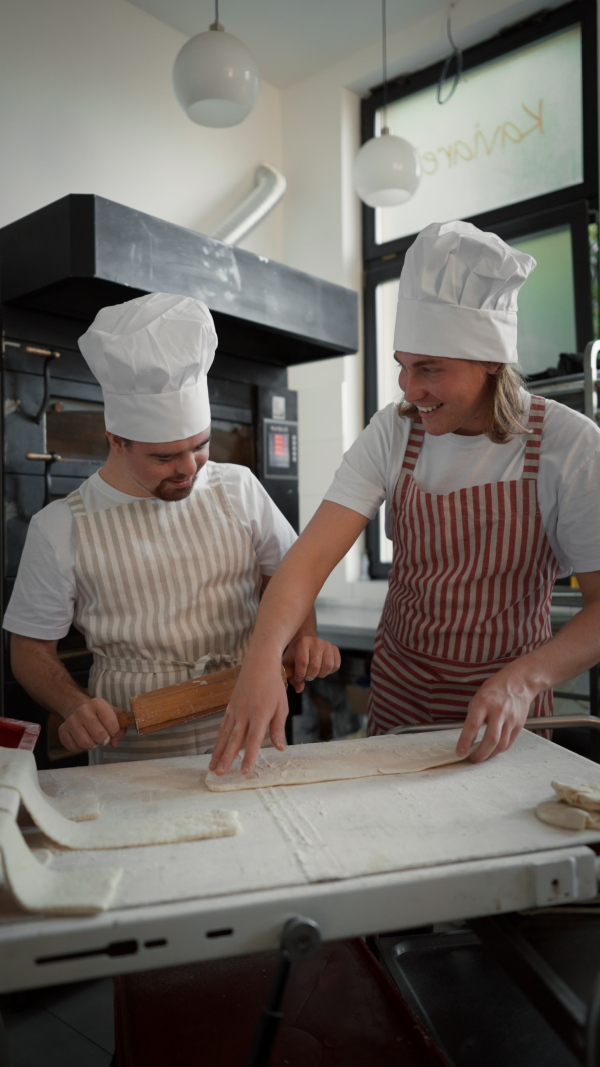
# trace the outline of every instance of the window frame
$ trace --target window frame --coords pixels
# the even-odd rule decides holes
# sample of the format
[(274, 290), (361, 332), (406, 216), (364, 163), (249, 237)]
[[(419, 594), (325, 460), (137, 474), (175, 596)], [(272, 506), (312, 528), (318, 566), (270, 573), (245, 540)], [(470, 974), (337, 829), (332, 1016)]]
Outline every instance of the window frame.
[[(582, 0), (575, 0), (561, 8), (543, 12), (463, 52), (463, 73), (538, 41), (559, 31), (580, 23), (582, 32), (583, 148), (583, 181), (571, 186), (464, 219), (483, 229), (526, 215), (584, 199), (597, 206), (598, 194), (598, 130), (596, 5)], [(363, 261), (366, 268), (371, 262), (406, 251), (415, 238), (415, 233), (379, 244), (375, 241), (375, 209), (363, 204), (362, 213), (363, 241)], [(420, 71), (391, 80), (388, 84), (387, 94), (388, 104), (437, 84), (443, 67), (442, 61)], [(361, 144), (374, 137), (376, 112), (383, 106), (384, 86), (380, 85), (361, 104)]]
[[(585, 0), (575, 0), (560, 8), (540, 13), (463, 52), (463, 68), (465, 72), (531, 44), (573, 25), (580, 24), (582, 33), (583, 181), (572, 186), (464, 219), (484, 230), (491, 230), (509, 242), (534, 233), (567, 225), (571, 228), (577, 347), (581, 352), (593, 333), (591, 278), (589, 267), (588, 230), (590, 215), (598, 212), (598, 119), (596, 5)], [(415, 233), (380, 244), (375, 241), (375, 209), (362, 205), (364, 328), (364, 414), (366, 426), (378, 408), (376, 312), (376, 290), (380, 283), (399, 277), (407, 250), (416, 238)], [(388, 82), (387, 99), (391, 103), (436, 84), (442, 71), (443, 61), (413, 73), (399, 77)], [(381, 509), (366, 528), (366, 545), (370, 563), (370, 576), (374, 579), (386, 579), (391, 566), (380, 559), (380, 527), (383, 517)], [(376, 111), (383, 106), (383, 86), (378, 86), (361, 104), (361, 143), (374, 137)]]

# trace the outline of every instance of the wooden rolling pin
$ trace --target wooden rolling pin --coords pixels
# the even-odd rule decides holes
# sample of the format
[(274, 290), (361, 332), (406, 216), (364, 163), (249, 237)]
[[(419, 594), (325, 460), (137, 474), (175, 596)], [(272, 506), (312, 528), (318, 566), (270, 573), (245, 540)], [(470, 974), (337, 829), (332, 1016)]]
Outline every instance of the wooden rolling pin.
[[(142, 694), (130, 700), (131, 711), (118, 711), (119, 725), (123, 730), (134, 724), (139, 735), (160, 731), (168, 727), (202, 718), (225, 710), (235, 687), (241, 667), (227, 669), (184, 682)], [(282, 675), (286, 683), (293, 673), (292, 668), (282, 666)]]

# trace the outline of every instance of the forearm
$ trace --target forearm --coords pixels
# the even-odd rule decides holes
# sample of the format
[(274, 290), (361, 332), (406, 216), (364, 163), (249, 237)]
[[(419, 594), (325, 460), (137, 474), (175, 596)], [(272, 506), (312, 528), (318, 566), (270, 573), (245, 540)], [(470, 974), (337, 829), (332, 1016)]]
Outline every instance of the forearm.
[(33, 699), (46, 710), (54, 712), (65, 718), (76, 708), (89, 698), (87, 692), (75, 682), (58, 657), (56, 650), (56, 642), (47, 642), (12, 634), (11, 643), (11, 668), (16, 679)]
[(264, 592), (258, 614), (249, 654), (269, 654), (274, 661), (280, 660), (285, 649), (296, 636), (315, 636), (314, 602), (327, 577), (357, 538), (367, 523), (367, 519), (350, 509), (324, 501), (298, 540), (285, 556)]
[(553, 688), (589, 669), (600, 661), (600, 603), (594, 603), (583, 607), (581, 611), (565, 624), (557, 634), (536, 650), (521, 657), (504, 670), (509, 678), (516, 684), (520, 684), (534, 696), (542, 692)]
[(301, 637), (317, 637), (317, 632), (316, 613), (314, 605), (313, 605), (297, 631), (293, 636), (290, 643)]

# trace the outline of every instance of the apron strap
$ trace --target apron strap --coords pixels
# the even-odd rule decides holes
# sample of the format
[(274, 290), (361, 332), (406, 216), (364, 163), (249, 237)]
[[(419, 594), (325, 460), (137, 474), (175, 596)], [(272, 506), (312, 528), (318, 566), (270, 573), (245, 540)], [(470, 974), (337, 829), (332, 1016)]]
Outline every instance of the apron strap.
[(522, 477), (526, 480), (537, 480), (538, 473), (543, 427), (546, 408), (546, 400), (542, 397), (532, 395), (529, 415), (528, 426), (529, 435), (526, 442)]
[(79, 489), (76, 489), (65, 498), (66, 502), (69, 506), (73, 516), (79, 516), (87, 514), (85, 506)]
[(413, 420), (411, 430), (404, 457), (401, 473), (408, 473), (413, 475), (424, 437), (425, 431), (423, 426)]

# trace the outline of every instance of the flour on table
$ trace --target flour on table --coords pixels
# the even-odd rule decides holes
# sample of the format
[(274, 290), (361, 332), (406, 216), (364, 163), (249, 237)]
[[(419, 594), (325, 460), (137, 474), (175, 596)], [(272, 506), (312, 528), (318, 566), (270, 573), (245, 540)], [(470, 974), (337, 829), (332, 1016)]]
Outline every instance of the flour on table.
[[(214, 809), (210, 811), (191, 810), (163, 816), (149, 815), (143, 802), (129, 802), (125, 816), (117, 819), (114, 814), (98, 818), (98, 802), (90, 803), (90, 797), (62, 801), (47, 796), (40, 788), (33, 754), (29, 751), (1, 749), (0, 754), (0, 789), (4, 795), (18, 796), (37, 827), (50, 839), (67, 848), (85, 850), (124, 848), (232, 836), (241, 831), (241, 825), (236, 811)], [(74, 819), (64, 817), (65, 809), (75, 815)], [(0, 801), (0, 810), (8, 803)]]
[(315, 746), (308, 745), (296, 746), (283, 752), (272, 749), (259, 754), (254, 768), (247, 776), (240, 773), (241, 757), (237, 758), (231, 771), (223, 777), (208, 771), (204, 782), (211, 791), (225, 791), (295, 785), (378, 776), (417, 773), (467, 760), (477, 746), (473, 746), (464, 758), (456, 755), (456, 732), (450, 736), (438, 735), (434, 741), (428, 734), (419, 747), (413, 743), (403, 746), (401, 737), (377, 738)]

